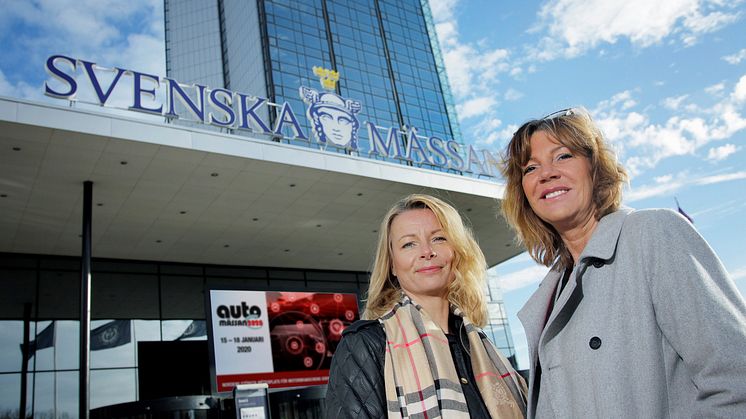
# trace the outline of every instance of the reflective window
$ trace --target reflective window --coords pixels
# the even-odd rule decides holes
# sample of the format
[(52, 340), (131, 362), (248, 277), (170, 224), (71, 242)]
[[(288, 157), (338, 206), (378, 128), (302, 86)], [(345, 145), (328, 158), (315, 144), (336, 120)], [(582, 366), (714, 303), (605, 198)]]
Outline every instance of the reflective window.
[[(18, 412), (20, 401), (19, 397), (21, 385), (21, 373), (12, 374), (2, 373), (0, 376), (0, 417), (5, 417), (10, 418), (15, 417), (19, 417)], [(33, 393), (32, 388), (32, 384), (29, 384), (27, 394), (27, 400), (31, 400)], [(29, 401), (27, 403), (26, 416), (30, 416), (32, 412)], [(30, 373), (28, 377), (34, 377)]]
[[(108, 261), (94, 260), (92, 276), (92, 307), (97, 307), (91, 323), (90, 354), (91, 380), (91, 408), (138, 400), (138, 341), (208, 340), (204, 306), (204, 290), (206, 286), (261, 290), (334, 291), (358, 292), (366, 286), (367, 276), (357, 272), (332, 272), (285, 269), (127, 261)], [(3, 355), (0, 359), (0, 417), (15, 417), (20, 404), (24, 307), (30, 303), (29, 338), (34, 349), (28, 357), (27, 416), (77, 418), (78, 408), (79, 323), (75, 318), (79, 313), (77, 294), (79, 287), (79, 258), (30, 255), (0, 254), (0, 286), (14, 287), (15, 292), (3, 294), (5, 307), (0, 307), (0, 350)]]
[(90, 378), (90, 405), (92, 409), (97, 407), (133, 401), (137, 399), (137, 382), (136, 369), (105, 369), (93, 370), (92, 368)]
[(0, 321), (0, 351), (3, 355), (0, 359), (0, 372), (4, 372), (21, 371), (22, 367), (22, 354), (19, 346), (23, 341), (23, 321), (5, 320), (7, 321)]

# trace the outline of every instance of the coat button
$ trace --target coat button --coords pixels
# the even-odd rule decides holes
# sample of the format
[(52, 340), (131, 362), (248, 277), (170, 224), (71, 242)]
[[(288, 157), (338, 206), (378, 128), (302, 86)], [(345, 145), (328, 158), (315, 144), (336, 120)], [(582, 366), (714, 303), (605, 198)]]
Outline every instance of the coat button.
[(602, 344), (602, 342), (600, 338), (596, 336), (595, 336), (591, 338), (589, 342), (589, 345), (591, 349), (596, 350), (600, 348)]
[(602, 268), (600, 267), (604, 266), (604, 261), (600, 259), (595, 259), (592, 263), (593, 267), (599, 269), (597, 268)]
[(460, 380), (461, 384), (465, 385), (468, 384), (468, 380), (467, 379), (462, 377), (461, 379), (460, 377)]

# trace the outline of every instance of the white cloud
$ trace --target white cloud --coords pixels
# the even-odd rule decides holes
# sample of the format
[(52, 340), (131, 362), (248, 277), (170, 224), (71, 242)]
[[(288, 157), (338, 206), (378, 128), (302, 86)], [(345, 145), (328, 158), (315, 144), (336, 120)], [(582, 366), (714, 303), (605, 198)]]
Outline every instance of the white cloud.
[(626, 192), (624, 201), (629, 203), (652, 197), (656, 197), (672, 195), (676, 191), (690, 185), (697, 186), (711, 185), (718, 183), (741, 180), (746, 179), (746, 171), (736, 171), (738, 172), (724, 173), (712, 175), (692, 176), (686, 172), (680, 173), (674, 177), (673, 176), (664, 182), (659, 182), (639, 187), (634, 187)]
[(479, 97), (468, 100), (456, 106), (459, 118), (463, 120), (477, 116), (480, 116), (490, 112), (490, 107), (495, 106), (497, 102), (494, 97), (488, 96), (490, 97)]
[(561, 57), (570, 58), (581, 54), (602, 44), (614, 44), (621, 40), (627, 40), (635, 46), (643, 48), (660, 43), (667, 38), (678, 39), (685, 47), (694, 44), (702, 34), (712, 32), (734, 22), (740, 17), (738, 13), (732, 12), (735, 3), (726, 4), (715, 0), (676, 0), (660, 1), (638, 0), (553, 0), (546, 3), (539, 12), (539, 21), (535, 31), (546, 30), (546, 35), (531, 53), (534, 59), (549, 60)]
[(629, 90), (626, 90), (613, 95), (610, 99), (602, 101), (597, 105), (597, 109), (607, 109), (612, 108), (619, 107), (623, 110), (629, 109), (635, 106), (638, 103), (632, 98), (633, 91)]
[(450, 83), (454, 94), (459, 98), (468, 97), (472, 92), (479, 91), (492, 90), (500, 73), (506, 73), (511, 69), (508, 63), (509, 51), (504, 49), (495, 49), (487, 51), (482, 51), (473, 45), (461, 44), (452, 38), (449, 42), (441, 45), (445, 64)]
[[(495, 144), (501, 145), (509, 140), (518, 127), (516, 124), (503, 125), (503, 121), (493, 115), (497, 112), (491, 112), (491, 115), (488, 115), (477, 121), (471, 127), (474, 142), (482, 146), (487, 146)], [(501, 150), (495, 150), (498, 154)]]
[(689, 214), (694, 218), (698, 218), (703, 215), (710, 214), (710, 218), (717, 217), (724, 218), (734, 213), (746, 208), (746, 202), (739, 199), (720, 202), (716, 205), (698, 210)]
[(433, 15), (438, 17), (439, 20), (449, 20), (454, 18), (454, 11), (458, 3), (458, 0), (430, 0), (429, 3), (430, 8)]
[(6, 78), (5, 74), (0, 69), (0, 96), (5, 96), (31, 100), (46, 100), (46, 96), (43, 96), (41, 87), (30, 85), (24, 81), (20, 81), (16, 84), (14, 84)]
[(722, 82), (708, 87), (704, 89), (706, 93), (707, 93), (713, 96), (718, 96), (723, 92), (725, 88), (725, 84)]
[[(544, 32), (534, 53), (542, 56), (519, 54), (503, 48), (488, 48), (486, 39), (471, 43), (461, 43), (456, 16), (458, 0), (437, 0), (432, 5), (445, 62), (461, 121), (468, 121), (464, 134), (478, 145), (500, 145), (512, 135), (516, 128), (513, 124), (496, 126), (482, 121), (498, 121), (499, 100), (508, 102), (520, 99), (524, 94), (514, 88), (500, 86), (500, 76), (523, 78), (536, 71), (536, 62), (561, 56), (570, 57), (586, 52), (592, 48), (625, 40), (640, 48), (662, 43), (687, 45), (697, 41), (703, 34), (717, 30), (741, 17), (734, 8), (735, 3), (716, 0), (672, 0), (665, 2), (649, 2), (645, 0), (551, 0), (542, 7), (539, 13), (540, 22), (533, 32)], [(662, 160), (677, 156), (709, 156), (697, 152), (712, 142), (724, 140), (746, 128), (742, 104), (746, 102), (746, 75), (734, 85), (729, 82), (721, 82), (704, 89), (717, 103), (701, 106), (691, 102), (695, 92), (675, 95), (662, 100), (659, 107), (640, 109), (638, 98), (644, 91), (639, 87), (622, 91), (597, 104), (592, 113), (633, 178), (656, 166)], [(665, 120), (651, 113), (662, 109), (674, 112)], [(710, 158), (716, 158), (729, 149), (725, 148)]]
[(549, 270), (549, 268), (542, 266), (532, 266), (498, 277), (501, 289), (505, 292), (507, 292), (535, 284), (537, 284), (542, 280)]
[(738, 180), (746, 179), (746, 171), (740, 171), (738, 172), (730, 173), (708, 176), (703, 177), (695, 180), (693, 183), (697, 185), (707, 185), (724, 182)]
[(670, 182), (673, 178), (673, 175), (669, 174), (667, 175), (659, 176), (654, 178), (654, 181), (659, 184), (662, 184)]
[(156, 69), (160, 71), (166, 65), (160, 65), (164, 58), (153, 59), (154, 54), (164, 55), (163, 26), (163, 10), (162, 1), (154, 0), (61, 0), (57, 1), (25, 2), (3, 2), (5, 20), (32, 28), (19, 34), (15, 41), (18, 45), (22, 45), (33, 60), (41, 62), (52, 52), (95, 61), (107, 66), (132, 66), (133, 62), (139, 65), (138, 69), (145, 71)]
[(663, 106), (671, 110), (678, 110), (680, 106), (688, 97), (688, 95), (681, 95), (681, 96), (665, 98), (663, 101)]
[(730, 272), (730, 276), (732, 280), (736, 281), (737, 280), (745, 279), (746, 277), (746, 267), (742, 267), (734, 270), (735, 271)]
[(449, 45), (457, 44), (458, 40), (458, 35), (457, 22), (454, 20), (449, 20), (447, 21), (442, 21), (438, 22), (435, 26), (438, 39), (440, 44), (442, 48)]
[(736, 53), (722, 57), (723, 60), (730, 64), (731, 64), (735, 65), (740, 63), (741, 61), (746, 60), (746, 48), (742, 49)]
[(144, 72), (151, 74), (164, 76), (166, 75), (165, 60), (165, 48), (163, 36), (148, 34), (132, 34), (127, 37), (126, 43), (122, 49), (115, 52), (109, 52), (103, 56), (107, 63), (118, 62), (126, 63), (129, 69)]
[(717, 147), (711, 148), (708, 153), (707, 159), (714, 162), (720, 161), (726, 158), (732, 154), (740, 150), (740, 147), (738, 147), (733, 144), (727, 144)]
[(474, 92), (496, 91), (495, 86), (499, 81), (498, 76), (503, 73), (507, 74), (515, 70), (514, 66), (509, 65), (510, 51), (502, 48), (491, 48), (486, 40), (481, 40), (474, 43), (463, 43), (459, 38), (460, 34), (455, 12), (459, 0), (435, 0), (430, 3), (438, 38), (452, 91), (459, 101), (474, 99)]
[(478, 125), (479, 129), (486, 131), (489, 131), (497, 129), (501, 127), (503, 122), (499, 119), (495, 118), (486, 118), (480, 121), (479, 121)]
[(505, 89), (500, 87), (500, 75), (519, 77), (523, 75), (524, 71), (531, 72), (535, 71), (535, 67), (523, 68), (512, 61), (511, 52), (507, 49), (489, 47), (489, 40), (484, 39), (464, 44), (459, 38), (460, 34), (455, 14), (458, 4), (458, 0), (434, 0), (430, 4), (451, 89), (456, 102), (459, 119), (463, 122), (468, 120), (470, 125), (463, 133), (469, 140), (479, 144), (492, 144), (505, 138), (507, 128), (501, 126), (501, 120), (497, 117), (498, 97), (508, 101), (513, 101), (522, 97), (522, 93), (514, 89)]
[(735, 102), (740, 103), (746, 101), (746, 74), (740, 78), (740, 79), (734, 89), (732, 96)]
[(663, 183), (656, 183), (652, 185), (644, 185), (640, 187), (633, 187), (624, 194), (624, 201), (628, 203), (633, 202), (652, 197), (669, 195), (673, 192), (681, 188), (684, 184), (680, 181), (671, 181)]
[(15, 91), (15, 86), (11, 85), (7, 80), (3, 72), (0, 69), (0, 95), (5, 96), (16, 96), (12, 93)]
[[(50, 54), (63, 54), (76, 58), (96, 62), (99, 66), (109, 68), (120, 67), (165, 77), (165, 53), (163, 29), (163, 3), (159, 0), (132, 0), (124, 2), (113, 0), (60, 0), (36, 2), (5, 2), (0, 24), (23, 25), (27, 29), (19, 32), (15, 40), (13, 54), (22, 53), (28, 62), (43, 63)], [(37, 86), (16, 79), (30, 79), (22, 66), (5, 67), (6, 74), (0, 73), (0, 94), (27, 99), (46, 101), (51, 100), (43, 94), (43, 78)], [(125, 77), (109, 99), (108, 105), (125, 107), (131, 104), (131, 93), (121, 87), (130, 81)], [(95, 102), (95, 96), (88, 82), (82, 82), (79, 89), (77, 106), (85, 106), (84, 101)], [(105, 84), (112, 80), (103, 70), (99, 74)], [(141, 116), (130, 112), (129, 116)]]
[(505, 92), (504, 97), (506, 101), (515, 101), (520, 99), (524, 97), (524, 94), (521, 92), (512, 88), (507, 88), (509, 89)]
[[(701, 107), (694, 104), (684, 105), (687, 94), (663, 100), (664, 107), (677, 110), (675, 114), (662, 122), (652, 122), (647, 114), (636, 110), (635, 90), (627, 90), (614, 95), (609, 99), (600, 102), (592, 112), (597, 122), (618, 153), (625, 166), (633, 178), (655, 166), (662, 160), (673, 156), (695, 155), (698, 150), (714, 141), (725, 140), (746, 128), (746, 118), (743, 114), (743, 105), (746, 101), (746, 75), (741, 77), (729, 94), (725, 94), (725, 85), (717, 86), (717, 90), (724, 92), (716, 97), (719, 101), (706, 107)], [(730, 149), (726, 148), (719, 152), (724, 153)], [(711, 158), (715, 158), (721, 154), (713, 154)]]

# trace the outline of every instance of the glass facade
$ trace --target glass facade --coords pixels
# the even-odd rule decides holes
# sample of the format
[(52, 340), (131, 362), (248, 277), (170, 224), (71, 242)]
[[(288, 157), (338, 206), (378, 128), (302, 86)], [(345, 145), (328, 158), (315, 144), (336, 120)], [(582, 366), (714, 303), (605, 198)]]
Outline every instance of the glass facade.
[[(321, 91), (319, 79), (313, 72), (314, 66), (337, 70), (340, 76), (334, 93), (362, 103), (359, 115), (357, 154), (369, 156), (369, 139), (365, 121), (381, 126), (381, 134), (385, 139), (388, 127), (415, 127), (423, 142), (430, 136), (461, 142), (461, 137), (447, 86), (442, 61), (432, 46), (437, 46), (433, 27), (425, 22), (430, 10), (418, 0), (307, 0), (303, 1), (277, 0), (244, 1), (226, 0), (203, 1), (196, 5), (193, 1), (165, 0), (167, 69), (169, 77), (188, 83), (207, 83), (211, 87), (224, 87), (231, 90), (266, 97), (274, 104), (289, 103), (298, 119), (305, 137), (285, 140), (290, 143), (314, 147), (319, 145), (314, 139), (310, 122), (304, 117), (306, 106), (298, 93), (301, 85)], [(208, 10), (198, 29), (193, 31), (194, 19), (190, 13), (178, 11), (184, 3), (190, 11)], [(210, 52), (190, 51), (189, 40), (199, 39), (215, 48)], [(273, 127), (278, 116), (279, 107), (260, 108)], [(293, 138), (295, 133), (289, 126), (283, 133), (286, 138)], [(418, 163), (433, 170), (446, 170), (436, 165)], [(406, 144), (406, 133), (397, 137), (403, 148)], [(326, 150), (348, 152), (327, 143)], [(206, 65), (201, 61), (206, 57), (216, 60)], [(208, 83), (208, 78), (222, 73), (222, 78), (214, 78)]]
[[(260, 12), (258, 2), (235, 0), (233, 1), (219, 1), (219, 6), (221, 25), (222, 52), (224, 71), (225, 88), (233, 91), (260, 96), (264, 95), (268, 90), (265, 79), (264, 52), (263, 44), (260, 42), (262, 30), (259, 21)], [(264, 120), (268, 120), (267, 108), (263, 107), (257, 112)]]
[(181, 0), (175, 1), (165, 0), (164, 5), (165, 30), (166, 46), (166, 68), (168, 76), (180, 81), (201, 84), (213, 87), (224, 87), (223, 70), (223, 63), (221, 55), (221, 45), (219, 11), (217, 3), (213, 1), (191, 0)]
[[(368, 274), (356, 272), (281, 269), (94, 259), (91, 292), (91, 331), (94, 336), (97, 329), (115, 326), (127, 331), (120, 340), (110, 346), (97, 348), (92, 342), (90, 361), (91, 372), (90, 383), (91, 408), (139, 400), (137, 342), (178, 340), (193, 322), (205, 322), (204, 289), (215, 288), (327, 292), (335, 291), (361, 294), (367, 288)], [(39, 418), (78, 418), (79, 332), (79, 302), (80, 258), (0, 253), (0, 283), (5, 288), (0, 297), (0, 353), (4, 354), (0, 359), (0, 417), (18, 417), (21, 387), (24, 304), (31, 304), (30, 339), (38, 342), (36, 351), (27, 361), (27, 415)], [(205, 335), (187, 338), (193, 340), (207, 340)]]
[(513, 342), (507, 314), (505, 310), (502, 294), (497, 277), (493, 276), (488, 276), (487, 289), (489, 324), (485, 326), (484, 331), (492, 341), (511, 362), (514, 368), (518, 368), (515, 356), (515, 346)]

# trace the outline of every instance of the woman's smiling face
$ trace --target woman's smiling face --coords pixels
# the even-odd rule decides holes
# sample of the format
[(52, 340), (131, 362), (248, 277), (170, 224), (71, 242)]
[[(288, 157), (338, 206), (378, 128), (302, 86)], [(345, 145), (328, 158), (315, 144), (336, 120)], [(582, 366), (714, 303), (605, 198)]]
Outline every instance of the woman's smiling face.
[(522, 187), (529, 204), (537, 216), (557, 229), (560, 233), (584, 224), (589, 218), (595, 216), (595, 209), (593, 201), (593, 185), (590, 162), (588, 158), (571, 150), (543, 131), (536, 131), (530, 138), (531, 155), (523, 170)]
[(434, 213), (429, 209), (414, 209), (402, 213), (395, 217), (391, 223), (389, 236), (391, 240), (392, 272), (397, 278), (402, 289), (406, 294), (416, 301), (418, 296), (438, 296), (447, 299), (447, 289), (454, 276), (452, 265), (454, 254), (454, 250)]

